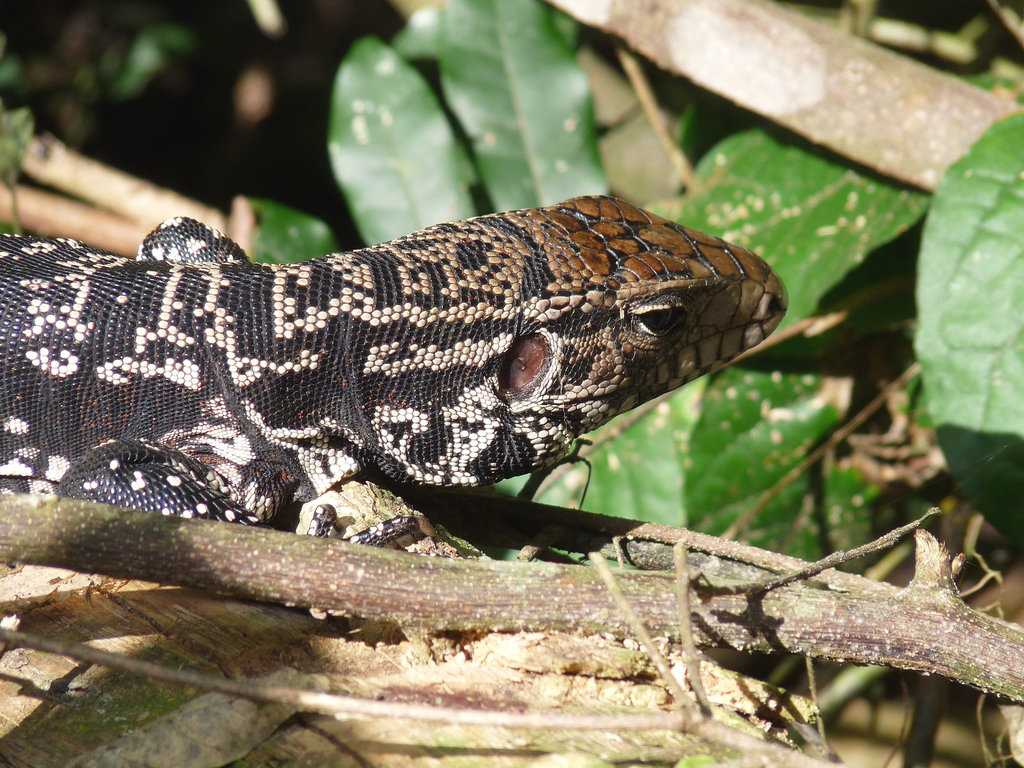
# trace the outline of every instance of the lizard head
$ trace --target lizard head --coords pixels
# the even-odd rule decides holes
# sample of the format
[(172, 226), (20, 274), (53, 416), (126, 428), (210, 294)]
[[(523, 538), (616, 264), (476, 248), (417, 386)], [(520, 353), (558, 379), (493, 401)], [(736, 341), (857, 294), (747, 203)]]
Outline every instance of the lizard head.
[(534, 443), (542, 463), (562, 455), (556, 450), (544, 456), (552, 429), (563, 439), (562, 454), (576, 436), (598, 427), (615, 416), (719, 368), (765, 339), (780, 324), (787, 307), (786, 291), (779, 277), (753, 252), (657, 216), (611, 197), (584, 197), (523, 214), (541, 233), (537, 238), (552, 277), (545, 297), (525, 310), (527, 331), (515, 339), (504, 359), (499, 384), (513, 412), (522, 414), (521, 433), (546, 435)]
[[(433, 396), (431, 410), (405, 408), (415, 397), (395, 379), (387, 397), (392, 404), (377, 410), (378, 451), (389, 474), (434, 484), (487, 484), (552, 463), (564, 455), (575, 439), (619, 414), (720, 367), (766, 338), (779, 324), (788, 305), (784, 285), (767, 264), (751, 251), (677, 224), (610, 197), (579, 197), (551, 207), (511, 212), (438, 227), (401, 239), (402, 249), (429, 261), (433, 242), (443, 242), (460, 262), (460, 273), (447, 279), (462, 286), (459, 304), (471, 318), (456, 343), (433, 357), (457, 360), (456, 365), (435, 366), (437, 378), (427, 387)], [(423, 349), (429, 338), (415, 342)]]

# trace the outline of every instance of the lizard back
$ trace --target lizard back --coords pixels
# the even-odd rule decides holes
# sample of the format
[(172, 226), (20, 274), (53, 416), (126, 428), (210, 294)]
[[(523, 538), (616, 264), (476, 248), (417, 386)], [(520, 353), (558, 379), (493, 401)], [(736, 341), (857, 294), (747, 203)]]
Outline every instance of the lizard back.
[[(574, 439), (616, 415), (722, 365), (769, 335), (785, 312), (786, 294), (776, 274), (755, 254), (607, 197), (588, 197), (545, 208), (504, 213), (435, 226), (385, 244), (293, 265), (252, 265), (232, 242), (193, 223), (174, 222), (152, 233), (134, 262), (70, 241), (0, 235), (0, 379), (0, 486), (10, 490), (65, 491), (76, 469), (99, 446), (143, 440), (146, 451), (179, 456), (238, 507), (263, 520), (288, 500), (308, 500), (342, 478), (371, 465), (398, 479), (435, 484), (486, 484), (542, 466), (563, 456)], [(102, 462), (120, 461), (114, 449), (106, 448)]]

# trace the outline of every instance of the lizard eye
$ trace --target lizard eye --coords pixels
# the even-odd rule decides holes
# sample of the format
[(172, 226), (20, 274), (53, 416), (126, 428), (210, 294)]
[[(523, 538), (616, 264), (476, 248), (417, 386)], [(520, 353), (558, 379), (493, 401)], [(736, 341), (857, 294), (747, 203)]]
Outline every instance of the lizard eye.
[(637, 320), (641, 329), (652, 336), (664, 336), (673, 330), (686, 320), (688, 314), (686, 308), (681, 306), (674, 307), (658, 307), (645, 310), (638, 313)]
[(516, 340), (503, 358), (499, 375), (499, 387), (505, 394), (520, 397), (530, 394), (543, 379), (551, 363), (552, 358), (550, 345), (541, 334), (532, 334)]

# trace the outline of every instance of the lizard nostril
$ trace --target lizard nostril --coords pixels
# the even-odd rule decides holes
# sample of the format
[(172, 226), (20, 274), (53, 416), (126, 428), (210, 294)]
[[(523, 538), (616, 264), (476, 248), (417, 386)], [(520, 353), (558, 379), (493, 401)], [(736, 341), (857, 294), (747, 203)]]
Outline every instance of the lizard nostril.
[(770, 292), (771, 298), (768, 309), (771, 314), (784, 315), (788, 308), (788, 294), (784, 284), (776, 274), (772, 273), (771, 278), (768, 283), (767, 290)]
[(771, 321), (775, 323), (770, 327), (774, 329), (786, 313), (788, 306), (788, 297), (785, 287), (776, 275), (772, 272), (764, 286), (764, 292), (759, 301), (753, 319), (760, 321)]

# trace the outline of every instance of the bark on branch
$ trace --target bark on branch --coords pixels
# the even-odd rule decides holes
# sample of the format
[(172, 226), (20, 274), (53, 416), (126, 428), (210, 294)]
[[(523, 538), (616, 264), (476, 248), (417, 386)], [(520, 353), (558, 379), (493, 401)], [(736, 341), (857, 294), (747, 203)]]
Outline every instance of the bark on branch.
[[(392, 621), (422, 631), (557, 631), (630, 634), (598, 576), (586, 567), (537, 562), (524, 563), (428, 558), (240, 526), (176, 519), (55, 498), (10, 496), (0, 499), (0, 558), (8, 562), (48, 565), (205, 589), (235, 596)], [(949, 559), (927, 534), (918, 533), (919, 574), (910, 588), (893, 595), (825, 587), (821, 582), (803, 583), (752, 596), (723, 594), (717, 587), (750, 579), (747, 571), (731, 581), (723, 571), (714, 573), (710, 587), (696, 580), (691, 619), (698, 645), (725, 646), (745, 651), (781, 651), (819, 658), (889, 666), (944, 676), (1017, 701), (1024, 701), (1024, 634), (1019, 627), (972, 611), (953, 592)], [(621, 573), (623, 591), (654, 635), (674, 636), (677, 630), (672, 574)]]
[(1019, 109), (1014, 103), (955, 78), (765, 0), (547, 0), (581, 22), (613, 34), (664, 69), (688, 77), (692, 81), (817, 143), (889, 176), (930, 191), (935, 189), (946, 168), (960, 157), (991, 123)]

